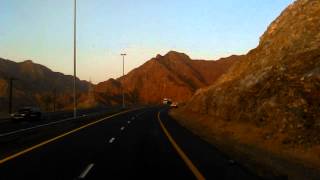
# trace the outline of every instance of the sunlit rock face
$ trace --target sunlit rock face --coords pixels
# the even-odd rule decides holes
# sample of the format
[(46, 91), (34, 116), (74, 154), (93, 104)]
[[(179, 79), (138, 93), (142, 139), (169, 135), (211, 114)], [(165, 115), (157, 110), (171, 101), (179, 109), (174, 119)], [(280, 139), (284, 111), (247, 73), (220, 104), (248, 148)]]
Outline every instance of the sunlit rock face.
[(301, 143), (320, 143), (320, 102), (320, 0), (297, 0), (281, 13), (281, 14), (268, 28), (261, 38), (258, 47), (250, 51), (247, 55), (237, 62), (209, 88), (198, 91), (184, 108), (188, 111), (209, 115), (218, 119), (247, 123), (270, 128), (273, 133), (286, 133), (292, 137), (291, 141), (298, 141)]
[(224, 73), (228, 70), (231, 65), (243, 56), (233, 56), (215, 61), (193, 60), (188, 56), (186, 54), (173, 51), (169, 51), (165, 56), (158, 55), (139, 67), (133, 70), (123, 77), (115, 80), (113, 79), (100, 83), (95, 88), (95, 97), (101, 102), (105, 104), (120, 104), (122, 101), (122, 87), (124, 87), (125, 98), (128, 103), (159, 104), (164, 97), (170, 98), (174, 101), (183, 102), (189, 99), (197, 89), (209, 86), (214, 82)]

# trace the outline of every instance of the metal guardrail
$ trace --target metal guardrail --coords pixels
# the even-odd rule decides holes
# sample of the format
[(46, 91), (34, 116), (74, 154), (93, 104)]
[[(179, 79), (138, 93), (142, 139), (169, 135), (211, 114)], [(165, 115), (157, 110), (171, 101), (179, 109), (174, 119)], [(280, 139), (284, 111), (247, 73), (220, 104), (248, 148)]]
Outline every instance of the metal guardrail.
[(10, 136), (8, 135), (13, 135), (15, 134), (24, 132), (35, 129), (42, 127), (44, 127), (52, 125), (61, 123), (67, 121), (73, 120), (75, 118), (68, 118), (64, 119), (57, 121), (52, 122), (44, 124), (42, 124), (34, 126), (27, 128), (20, 129), (6, 133), (0, 134), (0, 138), (3, 137)]
[(10, 121), (10, 118), (0, 118), (0, 124), (3, 123)]
[[(13, 136), (17, 135), (21, 135), (28, 132), (32, 132), (33, 130), (37, 130), (42, 128), (47, 127), (54, 125), (61, 124), (67, 122), (73, 122), (71, 121), (78, 122), (86, 119), (93, 118), (98, 118), (106, 115), (121, 109), (119, 108), (112, 108), (112, 109), (90, 113), (89, 114), (81, 115), (76, 118), (70, 117), (55, 121), (37, 125), (30, 127), (19, 129), (8, 132), (7, 132), (0, 134), (0, 140), (4, 138)], [(52, 119), (52, 116), (48, 116), (51, 117)]]
[[(63, 110), (65, 111), (48, 112), (43, 112), (43, 116), (45, 119), (50, 120), (60, 118), (64, 118), (73, 116), (73, 111), (71, 110)], [(100, 107), (98, 108), (84, 109), (80, 109), (79, 108), (78, 113), (82, 114), (84, 113), (97, 112), (109, 109), (117, 108), (119, 107)], [(0, 124), (6, 122), (10, 121), (11, 119), (9, 115), (6, 117), (2, 116), (1, 118), (0, 116)]]

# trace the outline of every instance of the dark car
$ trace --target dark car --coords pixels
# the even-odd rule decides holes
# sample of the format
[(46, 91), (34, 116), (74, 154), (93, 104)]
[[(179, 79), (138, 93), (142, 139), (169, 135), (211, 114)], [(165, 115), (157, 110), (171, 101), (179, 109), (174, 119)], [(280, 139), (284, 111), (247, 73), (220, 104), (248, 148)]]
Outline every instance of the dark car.
[(24, 121), (41, 120), (42, 118), (42, 113), (39, 108), (35, 107), (26, 107), (19, 109), (17, 112), (11, 115), (12, 120), (17, 121)]

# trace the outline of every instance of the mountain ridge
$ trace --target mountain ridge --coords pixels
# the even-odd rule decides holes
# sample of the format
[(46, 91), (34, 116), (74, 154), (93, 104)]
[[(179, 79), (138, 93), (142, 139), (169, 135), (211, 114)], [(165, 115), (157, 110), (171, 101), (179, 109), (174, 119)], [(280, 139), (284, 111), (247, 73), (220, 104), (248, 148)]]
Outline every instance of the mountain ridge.
[[(12, 78), (16, 79), (13, 84), (13, 94), (14, 110), (22, 106), (31, 105), (38, 106), (45, 110), (52, 110), (52, 106), (54, 96), (56, 96), (57, 103), (56, 106), (57, 109), (63, 109), (67, 108), (72, 104), (72, 100), (71, 96), (73, 91), (73, 76), (64, 74), (59, 72), (55, 72), (43, 65), (35, 63), (31, 60), (27, 60), (22, 62), (16, 62), (2, 58), (0, 58), (0, 106), (2, 111), (7, 111), (8, 97), (8, 79)], [(86, 81), (81, 80), (77, 78), (77, 84), (78, 96), (85, 96), (89, 89), (92, 84)], [(81, 105), (81, 102), (78, 103)]]
[[(118, 96), (118, 103), (121, 103), (121, 85), (124, 85), (126, 97), (129, 103), (134, 103), (156, 104), (160, 103), (162, 98), (166, 97), (171, 98), (175, 101), (182, 102), (188, 99), (198, 88), (207, 86), (213, 82), (231, 66), (233, 62), (241, 58), (243, 56), (232, 56), (232, 60), (226, 59), (214, 61), (196, 60), (192, 60), (187, 54), (174, 51), (170, 51), (164, 55), (157, 55), (137, 68), (134, 69), (124, 76), (114, 80), (120, 82), (119, 87), (109, 88), (110, 93), (105, 84), (113, 85), (107, 81), (98, 83), (95, 89), (96, 98), (106, 102), (108, 92), (109, 93)], [(116, 103), (115, 101), (109, 104)]]

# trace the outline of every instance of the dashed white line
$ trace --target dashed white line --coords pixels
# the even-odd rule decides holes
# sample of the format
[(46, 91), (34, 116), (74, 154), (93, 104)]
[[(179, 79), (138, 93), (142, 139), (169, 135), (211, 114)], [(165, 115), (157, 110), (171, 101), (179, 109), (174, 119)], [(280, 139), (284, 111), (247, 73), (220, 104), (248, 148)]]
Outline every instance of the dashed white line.
[(79, 179), (84, 179), (86, 176), (90, 171), (93, 167), (95, 165), (92, 163), (90, 164), (89, 164), (81, 174), (80, 173)]
[(126, 128), (123, 126), (119, 129), (122, 131)]
[(131, 120), (134, 120), (135, 118), (136, 117), (132, 117)]
[(132, 123), (130, 122), (132, 121), (127, 121), (128, 124)]
[(115, 140), (115, 138), (113, 136), (109, 141), (109, 143), (113, 143)]

